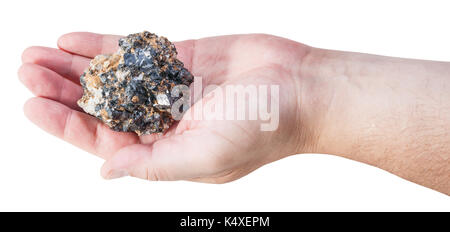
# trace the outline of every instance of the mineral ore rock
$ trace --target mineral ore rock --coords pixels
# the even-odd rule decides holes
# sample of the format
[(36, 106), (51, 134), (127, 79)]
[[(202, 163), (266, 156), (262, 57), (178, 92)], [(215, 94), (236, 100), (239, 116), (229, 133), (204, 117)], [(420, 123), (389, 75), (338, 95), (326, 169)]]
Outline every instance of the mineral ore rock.
[(141, 33), (128, 35), (118, 41), (119, 48), (116, 53), (109, 55), (98, 55), (90, 62), (90, 66), (79, 79), (84, 90), (82, 98), (78, 100), (78, 105), (86, 112), (100, 119), (112, 129), (116, 131), (129, 132), (134, 132), (139, 135), (165, 132), (174, 121), (171, 112), (172, 104), (182, 96), (172, 97), (171, 91), (175, 85), (190, 85), (193, 80), (193, 76), (176, 57), (177, 53), (174, 45), (167, 39), (146, 31)]

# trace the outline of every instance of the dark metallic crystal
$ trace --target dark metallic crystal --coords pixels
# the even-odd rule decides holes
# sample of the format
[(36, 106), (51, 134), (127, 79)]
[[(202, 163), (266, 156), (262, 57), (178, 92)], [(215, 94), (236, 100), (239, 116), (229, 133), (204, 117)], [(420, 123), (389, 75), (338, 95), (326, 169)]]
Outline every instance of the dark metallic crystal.
[(77, 102), (86, 112), (99, 118), (115, 131), (135, 131), (138, 135), (165, 132), (174, 121), (170, 112), (172, 104), (182, 96), (173, 98), (170, 93), (173, 87), (179, 85), (190, 85), (193, 80), (193, 76), (176, 57), (177, 53), (174, 45), (164, 37), (160, 37), (149, 32), (132, 34), (119, 40), (119, 50), (113, 55), (99, 55), (92, 60), (89, 69), (79, 78), (84, 90), (84, 96)]

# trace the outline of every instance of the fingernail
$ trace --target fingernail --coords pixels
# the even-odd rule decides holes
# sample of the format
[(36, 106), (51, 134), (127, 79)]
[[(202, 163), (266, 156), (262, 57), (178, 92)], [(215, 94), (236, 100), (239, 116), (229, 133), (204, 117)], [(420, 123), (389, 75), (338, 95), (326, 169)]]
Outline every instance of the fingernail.
[(127, 176), (130, 174), (125, 170), (111, 170), (107, 178), (110, 179), (120, 178), (121, 177)]

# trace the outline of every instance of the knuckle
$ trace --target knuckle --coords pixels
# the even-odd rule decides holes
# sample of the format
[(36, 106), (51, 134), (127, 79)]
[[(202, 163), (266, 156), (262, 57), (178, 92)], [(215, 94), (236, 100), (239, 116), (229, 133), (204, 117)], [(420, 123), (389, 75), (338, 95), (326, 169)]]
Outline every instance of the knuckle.
[(167, 175), (163, 170), (164, 169), (156, 168), (151, 168), (147, 167), (145, 173), (146, 179), (149, 181), (161, 181), (170, 180)]

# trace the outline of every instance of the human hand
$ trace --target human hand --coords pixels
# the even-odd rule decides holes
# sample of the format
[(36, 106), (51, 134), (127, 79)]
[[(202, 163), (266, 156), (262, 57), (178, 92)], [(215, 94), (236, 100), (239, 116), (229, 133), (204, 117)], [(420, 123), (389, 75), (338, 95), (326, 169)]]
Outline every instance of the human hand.
[[(24, 109), (26, 116), (33, 122), (46, 131), (106, 160), (101, 172), (105, 178), (115, 178), (127, 175), (152, 180), (187, 180), (203, 182), (222, 183), (234, 180), (243, 176), (263, 165), (301, 151), (306, 152), (313, 145), (308, 135), (309, 126), (300, 119), (300, 99), (299, 91), (301, 79), (300, 70), (302, 60), (310, 48), (299, 43), (270, 35), (234, 35), (192, 40), (175, 43), (178, 53), (178, 57), (193, 74), (203, 78), (203, 85), (217, 85), (219, 89), (223, 89), (228, 85), (278, 85), (280, 90), (279, 96), (270, 96), (279, 99), (279, 127), (273, 131), (260, 131), (261, 120), (188, 120), (184, 118), (163, 135), (152, 135), (138, 136), (133, 133), (116, 132), (111, 130), (96, 118), (86, 114), (75, 104), (82, 94), (79, 78), (93, 57), (99, 54), (116, 52), (119, 36), (84, 33), (71, 33), (63, 36), (58, 40), (59, 49), (40, 47), (30, 47), (23, 52), (23, 64), (19, 71), (20, 80), (37, 96), (26, 103)], [(212, 100), (211, 93), (202, 99), (202, 104)], [(196, 104), (185, 115), (196, 109)]]
[[(303, 153), (321, 153), (338, 155), (379, 167), (409, 180), (448, 194), (450, 190), (450, 166), (448, 161), (450, 153), (450, 106), (449, 63), (395, 58), (356, 53), (335, 51), (313, 48), (285, 39), (268, 35), (239, 35), (215, 37), (176, 43), (179, 58), (192, 73), (203, 78), (204, 86), (217, 84), (219, 90), (231, 85), (254, 86), (270, 85), (279, 86), (279, 96), (271, 96), (279, 101), (279, 125), (275, 131), (261, 131), (262, 120), (189, 120), (185, 117), (163, 135), (150, 135), (138, 137), (135, 133), (114, 132), (95, 118), (82, 112), (76, 104), (82, 93), (79, 78), (91, 58), (98, 54), (115, 52), (119, 36), (84, 33), (71, 33), (60, 38), (58, 44), (61, 49), (31, 47), (23, 53), (23, 64), (19, 71), (19, 78), (37, 96), (26, 103), (24, 109), (29, 119), (45, 130), (87, 151), (98, 155), (106, 160), (101, 173), (106, 178), (114, 178), (127, 175), (153, 180), (186, 180), (217, 183), (229, 182), (243, 176), (263, 165), (292, 154)], [(198, 111), (199, 102), (220, 105), (208, 90), (201, 101), (196, 102), (184, 115)], [(223, 104), (224, 111), (228, 110), (229, 105)]]

